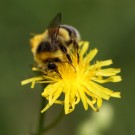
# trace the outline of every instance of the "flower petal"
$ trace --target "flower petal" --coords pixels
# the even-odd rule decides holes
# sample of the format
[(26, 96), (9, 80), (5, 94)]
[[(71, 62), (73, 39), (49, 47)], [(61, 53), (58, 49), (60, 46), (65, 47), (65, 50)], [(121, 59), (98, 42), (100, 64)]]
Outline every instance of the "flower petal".
[(113, 92), (111, 95), (112, 97), (121, 98), (121, 93), (119, 92)]
[(89, 109), (88, 108), (87, 99), (83, 89), (85, 88), (81, 87), (83, 88), (80, 87), (80, 89), (78, 89), (79, 94), (83, 104), (85, 110)]
[(101, 83), (114, 82), (118, 82), (122, 80), (121, 76), (113, 76), (106, 78), (107, 79), (103, 79), (102, 77), (97, 78), (99, 77), (93, 77), (92, 80), (96, 82)]
[(97, 106), (99, 109), (102, 105), (102, 98), (98, 97), (97, 100)]
[(106, 69), (99, 69), (96, 73), (97, 77), (98, 75), (101, 76), (112, 76), (118, 74), (116, 73), (120, 73), (120, 68), (108, 68)]
[(87, 98), (87, 102), (92, 109), (96, 112), (99, 110), (95, 107), (94, 106), (94, 105), (91, 100)]
[(101, 68), (103, 66), (108, 66), (112, 64), (113, 63), (111, 59), (109, 60), (101, 61), (101, 66), (100, 64)]
[(68, 90), (65, 94), (64, 106), (65, 110), (65, 114), (68, 114), (69, 112), (69, 98), (70, 90)]
[(88, 54), (83, 60), (84, 63), (90, 63), (93, 58), (94, 58), (98, 51), (96, 47), (95, 49), (91, 50), (89, 54), (88, 52)]
[(106, 88), (106, 89), (103, 87), (91, 81), (88, 83), (87, 82), (88, 86), (86, 86), (89, 91), (90, 91), (99, 97), (103, 98), (104, 99), (109, 100), (110, 96), (110, 95), (112, 92), (112, 91)]
[(43, 110), (41, 110), (41, 113), (45, 113), (44, 112), (51, 107), (51, 105), (47, 104)]
[(21, 81), (21, 85), (24, 85), (30, 83), (34, 81), (34, 82), (44, 80), (42, 76), (38, 76), (40, 77), (35, 77), (31, 78)]
[[(108, 100), (110, 97), (110, 96), (117, 97), (119, 98), (120, 96), (120, 92), (114, 92), (107, 88), (103, 87), (100, 85), (91, 81), (90, 84), (90, 85), (93, 89), (90, 90), (94, 92), (92, 93), (94, 93), (98, 96), (104, 99)], [(94, 91), (94, 89), (95, 89), (95, 90)]]
[(81, 45), (82, 47), (82, 48), (79, 53), (80, 58), (82, 59), (84, 55), (87, 51), (89, 47), (89, 43), (88, 42), (84, 42), (80, 44), (83, 44)]
[(62, 92), (62, 88), (57, 89), (57, 92), (55, 93), (53, 98), (51, 102), (49, 103), (52, 104), (58, 99), (58, 98), (61, 94)]

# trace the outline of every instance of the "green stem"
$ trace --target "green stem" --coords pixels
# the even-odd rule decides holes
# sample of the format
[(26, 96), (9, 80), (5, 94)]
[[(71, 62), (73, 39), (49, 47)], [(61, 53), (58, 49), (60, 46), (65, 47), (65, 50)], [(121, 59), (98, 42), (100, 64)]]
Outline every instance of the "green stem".
[[(63, 108), (62, 110), (58, 116), (51, 124), (46, 127), (44, 127), (45, 123), (45, 116), (46, 116), (45, 112), (41, 114), (40, 112), (39, 114), (39, 119), (38, 128), (37, 135), (41, 135), (46, 132), (48, 131), (56, 125), (61, 119), (64, 114)], [(45, 107), (46, 101), (46, 99), (42, 97), (41, 98), (41, 105), (40, 110), (41, 110)], [(43, 87), (45, 87), (44, 85)]]
[(58, 124), (58, 123), (62, 118), (64, 115), (64, 113), (63, 108), (58, 116), (51, 124), (44, 128), (42, 128), (42, 133), (44, 133), (48, 131)]
[[(39, 113), (39, 119), (38, 128), (37, 135), (41, 135), (42, 134), (42, 130), (45, 123), (45, 114), (46, 116), (45, 111), (44, 113), (40, 114), (42, 113)], [(41, 105), (40, 109), (41, 111), (44, 107), (46, 102), (45, 98), (41, 97)]]

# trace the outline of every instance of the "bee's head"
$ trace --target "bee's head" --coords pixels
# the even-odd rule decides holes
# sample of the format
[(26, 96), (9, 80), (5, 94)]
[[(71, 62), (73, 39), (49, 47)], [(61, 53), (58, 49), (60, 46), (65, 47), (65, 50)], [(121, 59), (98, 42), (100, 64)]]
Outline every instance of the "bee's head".
[(47, 68), (50, 70), (56, 70), (57, 69), (57, 65), (54, 63), (48, 63)]
[(40, 67), (44, 74), (48, 74), (51, 70), (51, 72), (54, 71), (56, 72), (57, 71), (57, 67), (56, 63), (46, 63), (43, 65), (42, 63), (41, 67)]
[(57, 75), (61, 78), (62, 78), (60, 73), (59, 73), (56, 63), (48, 63), (48, 70), (53, 71), (56, 73), (57, 73)]

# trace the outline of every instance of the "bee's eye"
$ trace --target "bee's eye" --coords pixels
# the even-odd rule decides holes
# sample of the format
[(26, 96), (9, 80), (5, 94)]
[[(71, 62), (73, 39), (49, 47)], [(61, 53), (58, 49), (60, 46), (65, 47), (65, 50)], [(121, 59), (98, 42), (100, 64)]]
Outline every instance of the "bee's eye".
[(50, 43), (48, 42), (41, 42), (38, 47), (37, 49), (37, 53), (48, 51), (52, 50), (51, 49)]
[(49, 63), (48, 65), (48, 69), (52, 69), (53, 70), (57, 68), (56, 64), (52, 63)]

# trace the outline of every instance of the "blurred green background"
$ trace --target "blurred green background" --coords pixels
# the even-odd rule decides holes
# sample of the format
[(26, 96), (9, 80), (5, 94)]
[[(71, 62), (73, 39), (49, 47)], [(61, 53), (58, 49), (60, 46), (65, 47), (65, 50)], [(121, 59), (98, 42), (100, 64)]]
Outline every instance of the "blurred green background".
[[(22, 86), (20, 85), (20, 81), (35, 75), (31, 70), (30, 65), (34, 63), (32, 54), (30, 51), (29, 41), (30, 37), (30, 33), (42, 33), (47, 26), (50, 20), (60, 11), (63, 15), (62, 23), (75, 26), (80, 32), (83, 40), (87, 40), (91, 42), (91, 49), (96, 47), (99, 49), (99, 53), (97, 59), (103, 60), (112, 58), (114, 62), (113, 67), (122, 67), (122, 74), (123, 81), (119, 83), (107, 85), (115, 91), (120, 91), (122, 94), (122, 99), (112, 99), (108, 102), (110, 103), (114, 113), (113, 117), (113, 121), (110, 127), (106, 131), (101, 131), (98, 135), (135, 135), (135, 109), (134, 105), (135, 101), (135, 85), (134, 81), (135, 65), (134, 59), (135, 59), (135, 0), (53, 0), (55, 1), (47, 0), (7, 0), (0, 0), (0, 59), (1, 63), (0, 68), (0, 135), (25, 135), (31, 132), (36, 132), (37, 123), (40, 112), (40, 86), (36, 86), (34, 90), (30, 89), (30, 85)], [(57, 126), (47, 133), (47, 135), (52, 135), (56, 134), (61, 135), (78, 135), (79, 126), (89, 118), (89, 119), (93, 118), (91, 109), (84, 111), (81, 104), (75, 108), (74, 112), (64, 117)], [(50, 123), (58, 114), (62, 107), (55, 105), (46, 112), (46, 124)], [(105, 113), (109, 114), (109, 108)], [(89, 132), (87, 135), (91, 135)], [(91, 125), (88, 126), (90, 129)]]

